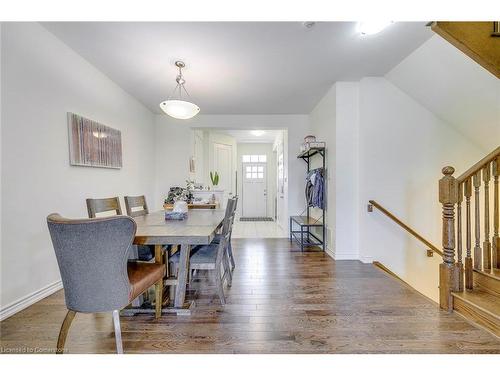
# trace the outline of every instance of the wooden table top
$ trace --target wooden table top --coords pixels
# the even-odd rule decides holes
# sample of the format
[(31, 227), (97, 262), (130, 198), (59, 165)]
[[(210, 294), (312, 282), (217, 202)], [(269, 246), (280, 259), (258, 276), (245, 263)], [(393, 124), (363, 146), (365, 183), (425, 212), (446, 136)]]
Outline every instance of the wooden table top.
[(188, 213), (188, 218), (184, 220), (165, 220), (165, 211), (154, 212), (147, 215), (135, 217), (134, 219), (137, 224), (137, 230), (134, 242), (135, 244), (156, 245), (177, 245), (188, 244), (192, 245), (205, 244), (209, 244), (213, 238), (217, 230), (221, 226), (226, 210), (216, 209), (209, 210), (190, 210)]

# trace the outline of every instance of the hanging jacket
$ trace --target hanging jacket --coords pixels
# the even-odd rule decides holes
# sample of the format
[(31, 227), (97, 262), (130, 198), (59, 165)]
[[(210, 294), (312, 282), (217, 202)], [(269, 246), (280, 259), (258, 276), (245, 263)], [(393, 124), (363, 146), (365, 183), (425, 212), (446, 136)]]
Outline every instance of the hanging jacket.
[(317, 207), (323, 210), (325, 206), (324, 191), (325, 190), (324, 183), (323, 168), (319, 168), (313, 170), (309, 172), (306, 178), (306, 185), (305, 192), (307, 205), (313, 207)]

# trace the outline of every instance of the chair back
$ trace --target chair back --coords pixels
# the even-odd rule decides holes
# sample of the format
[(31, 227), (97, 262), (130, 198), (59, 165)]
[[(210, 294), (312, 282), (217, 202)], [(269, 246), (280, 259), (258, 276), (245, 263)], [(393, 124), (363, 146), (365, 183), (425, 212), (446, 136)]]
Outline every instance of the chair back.
[(227, 204), (221, 233), (222, 237), (219, 243), (216, 262), (218, 263), (222, 261), (222, 259), (226, 245), (229, 242), (233, 223), (234, 219), (234, 215), (236, 203), (236, 199), (230, 197)]
[(224, 235), (225, 231), (227, 234), (230, 230), (232, 225), (232, 219), (234, 219), (235, 208), (236, 204), (236, 199), (232, 198), (229, 198), (226, 206), (225, 215), (222, 228), (222, 235)]
[(115, 211), (116, 215), (122, 215), (121, 205), (118, 197), (111, 197), (113, 198), (94, 199), (88, 198), (86, 200), (89, 218), (96, 218), (96, 214), (111, 211)]
[[(133, 217), (142, 216), (148, 214), (149, 212), (144, 194), (140, 196), (126, 196), (124, 197), (127, 215)], [(141, 208), (135, 211), (134, 208)]]
[(58, 214), (52, 214), (47, 217), (47, 222), (63, 283), (66, 303), (68, 309), (79, 312), (102, 312), (120, 309), (126, 306), (129, 302), (130, 286), (127, 271), (127, 258), (136, 230), (136, 224), (132, 218), (125, 216), (116, 216), (104, 218), (71, 220), (62, 217)]

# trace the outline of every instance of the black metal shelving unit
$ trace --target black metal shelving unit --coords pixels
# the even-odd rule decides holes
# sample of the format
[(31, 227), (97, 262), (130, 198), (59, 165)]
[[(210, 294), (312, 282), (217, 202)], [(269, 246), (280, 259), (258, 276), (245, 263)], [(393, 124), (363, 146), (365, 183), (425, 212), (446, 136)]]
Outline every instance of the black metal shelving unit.
[[(310, 216), (310, 206), (307, 204), (306, 216), (290, 216), (290, 241), (295, 240), (300, 246), (303, 252), (305, 246), (320, 246), (324, 252), (325, 249), (325, 237), (326, 233), (325, 218), (325, 208), (323, 208), (321, 221)], [(325, 159), (325, 147), (319, 148), (311, 148), (308, 150), (302, 152), (296, 157), (305, 161), (307, 165), (307, 173), (310, 173), (310, 159), (317, 155), (321, 156), (324, 176), (326, 180)], [(311, 231), (311, 228), (321, 228), (321, 237)], [(294, 226), (300, 228), (300, 230), (294, 230)]]

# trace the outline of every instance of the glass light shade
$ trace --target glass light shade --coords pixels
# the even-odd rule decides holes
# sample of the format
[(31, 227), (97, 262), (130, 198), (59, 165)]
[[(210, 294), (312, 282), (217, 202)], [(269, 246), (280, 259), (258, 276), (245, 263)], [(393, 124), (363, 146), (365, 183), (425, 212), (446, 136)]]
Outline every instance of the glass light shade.
[(181, 100), (167, 100), (159, 104), (160, 108), (168, 115), (174, 118), (179, 119), (189, 119), (195, 116), (199, 113), (200, 109), (198, 106), (190, 102)]

